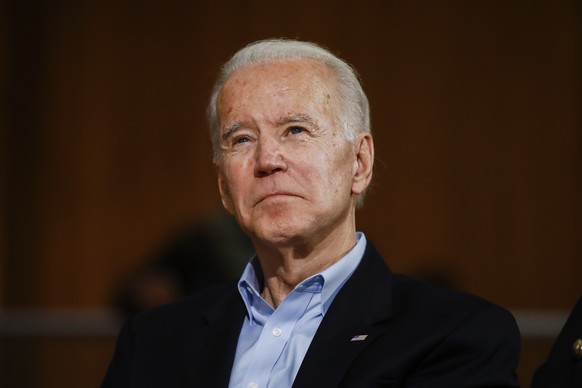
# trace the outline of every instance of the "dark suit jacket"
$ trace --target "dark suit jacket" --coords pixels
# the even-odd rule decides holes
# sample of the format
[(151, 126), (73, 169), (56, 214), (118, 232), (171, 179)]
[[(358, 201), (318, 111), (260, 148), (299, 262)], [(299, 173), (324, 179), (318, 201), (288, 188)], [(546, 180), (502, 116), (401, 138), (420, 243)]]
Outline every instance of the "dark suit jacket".
[(545, 363), (539, 367), (533, 378), (532, 388), (562, 388), (571, 387), (582, 388), (582, 356), (574, 354), (573, 349), (573, 345), (576, 340), (582, 338), (582, 298), (580, 298), (571, 313), (567, 321), (553, 346), (549, 356)]
[[(337, 295), (321, 323), (298, 372), (293, 387), (509, 387), (518, 386), (515, 370), (519, 356), (520, 340), (515, 320), (510, 313), (477, 297), (438, 288), (405, 276), (392, 274), (369, 241), (366, 252), (359, 266)], [(102, 388), (159, 387), (227, 387), (240, 329), (245, 315), (245, 309), (235, 283), (212, 288), (181, 301), (143, 313), (130, 320), (121, 331), (114, 356), (106, 375)], [(364, 341), (350, 341), (355, 335), (369, 335)]]

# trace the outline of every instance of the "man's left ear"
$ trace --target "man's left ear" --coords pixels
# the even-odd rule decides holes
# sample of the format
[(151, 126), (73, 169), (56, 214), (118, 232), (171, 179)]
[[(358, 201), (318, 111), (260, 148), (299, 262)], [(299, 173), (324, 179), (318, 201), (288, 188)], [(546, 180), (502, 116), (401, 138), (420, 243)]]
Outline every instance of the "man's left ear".
[(368, 186), (372, 178), (373, 165), (374, 161), (374, 149), (373, 138), (369, 132), (361, 133), (355, 147), (356, 157), (354, 164), (354, 176), (352, 186), (352, 193), (359, 196)]

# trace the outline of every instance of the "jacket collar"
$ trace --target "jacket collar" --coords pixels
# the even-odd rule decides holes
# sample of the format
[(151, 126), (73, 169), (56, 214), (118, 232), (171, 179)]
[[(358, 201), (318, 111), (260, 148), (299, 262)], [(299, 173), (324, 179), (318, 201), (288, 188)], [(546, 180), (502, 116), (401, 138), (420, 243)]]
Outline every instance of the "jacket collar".
[(216, 300), (212, 306), (203, 312), (202, 316), (205, 321), (202, 325), (198, 324), (190, 331), (186, 335), (183, 342), (183, 369), (185, 386), (198, 387), (224, 387), (228, 386), (232, 366), (234, 359), (239, 334), (245, 315), (244, 305), (234, 285), (231, 292)]
[(392, 316), (392, 274), (369, 240), (366, 251), (359, 266), (337, 295), (328, 312), (321, 323), (310, 346), (297, 375), (293, 387), (300, 387), (311, 386), (315, 380), (320, 387), (337, 387), (344, 376), (337, 371), (345, 371), (362, 350), (366, 348), (378, 336), (387, 331), (386, 324)]
[[(392, 274), (369, 240), (360, 264), (338, 293), (317, 330), (297, 375), (293, 387), (312, 386), (316, 380), (319, 387), (337, 387), (344, 375), (338, 371), (345, 371), (362, 350), (366, 348), (375, 338), (386, 331), (385, 324), (392, 316)], [(228, 386), (232, 366), (238, 341), (238, 337), (246, 312), (245, 307), (234, 285), (229, 292), (216, 300), (213, 305), (203, 312), (204, 325), (198, 325), (187, 334), (183, 342), (184, 376), (188, 386), (221, 387)], [(363, 339), (352, 341), (356, 336), (368, 336)]]

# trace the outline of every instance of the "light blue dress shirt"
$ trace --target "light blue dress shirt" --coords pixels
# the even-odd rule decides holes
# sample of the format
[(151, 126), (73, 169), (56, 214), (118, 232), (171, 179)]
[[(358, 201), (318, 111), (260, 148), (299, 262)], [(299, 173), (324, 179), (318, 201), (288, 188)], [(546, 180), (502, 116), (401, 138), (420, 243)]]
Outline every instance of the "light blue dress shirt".
[(323, 271), (304, 280), (293, 289), (275, 310), (260, 296), (262, 276), (256, 257), (247, 265), (239, 282), (238, 287), (248, 313), (243, 324), (239, 337), (229, 385), (230, 388), (274, 388), (291, 387), (308, 348), (323, 318), (335, 296), (357, 267), (365, 251), (366, 237), (360, 231), (356, 235), (356, 245), (348, 254)]

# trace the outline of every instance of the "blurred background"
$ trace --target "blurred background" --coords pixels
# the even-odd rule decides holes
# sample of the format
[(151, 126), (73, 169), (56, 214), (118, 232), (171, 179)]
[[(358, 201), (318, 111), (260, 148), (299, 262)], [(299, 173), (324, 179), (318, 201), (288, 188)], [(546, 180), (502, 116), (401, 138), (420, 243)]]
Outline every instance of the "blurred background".
[[(567, 313), (581, 294), (582, 254), (582, 4), (576, 1), (307, 1), (281, 2), (250, 0), (199, 1), (63, 0), (4, 0), (0, 6), (0, 77), (2, 94), (0, 136), (0, 387), (98, 387), (110, 359), (120, 322), (127, 311), (171, 299), (206, 283), (239, 276), (237, 270), (249, 255), (230, 222), (221, 212), (204, 112), (213, 80), (221, 64), (237, 49), (254, 40), (271, 37), (288, 37), (319, 42), (357, 67), (370, 100), (377, 156), (374, 184), (358, 217), (358, 229), (366, 232), (393, 269), (480, 295), (514, 312), (523, 334), (523, 353), (519, 371), (524, 386), (529, 385), (531, 374), (544, 358)], [(241, 247), (242, 258), (215, 259), (228, 254), (215, 247)]]

